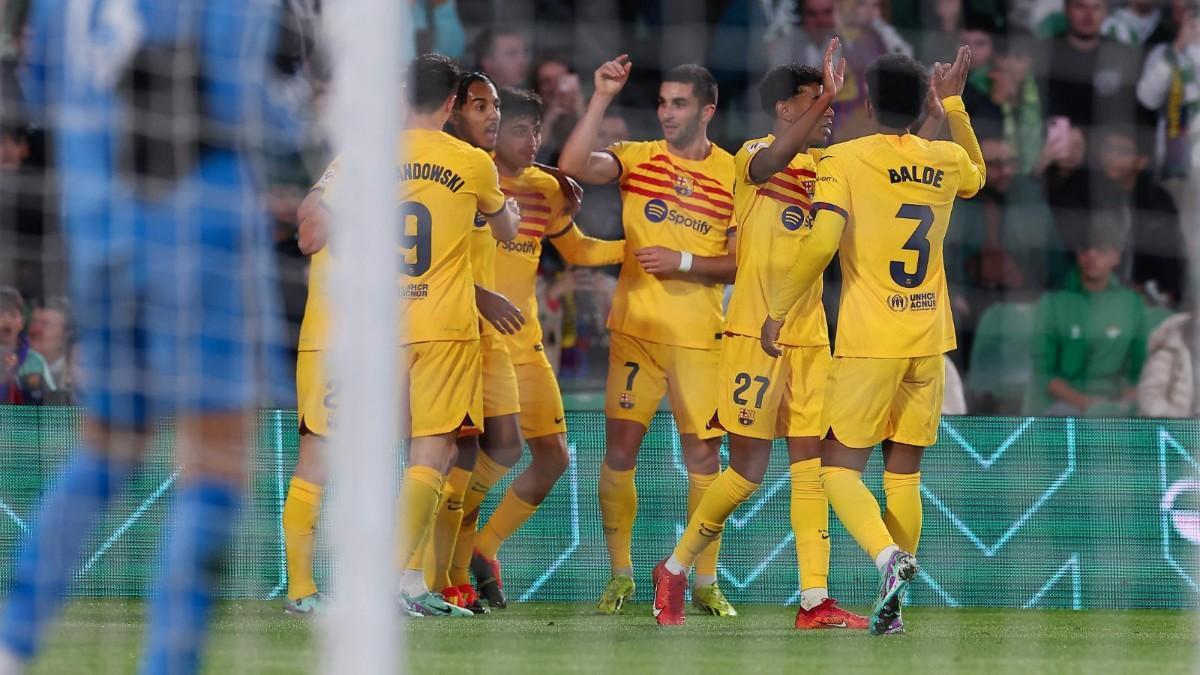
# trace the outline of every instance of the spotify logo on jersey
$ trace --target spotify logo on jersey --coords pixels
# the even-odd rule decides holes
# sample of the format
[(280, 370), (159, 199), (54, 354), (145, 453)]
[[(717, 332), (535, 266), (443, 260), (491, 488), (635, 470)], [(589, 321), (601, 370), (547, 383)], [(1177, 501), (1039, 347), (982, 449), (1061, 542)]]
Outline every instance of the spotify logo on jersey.
[(644, 208), (644, 213), (648, 221), (652, 223), (660, 223), (665, 219), (670, 209), (663, 200), (657, 199), (648, 201)]
[(801, 208), (796, 206), (789, 206), (782, 211), (781, 216), (782, 223), (789, 231), (795, 231), (804, 225), (808, 214)]

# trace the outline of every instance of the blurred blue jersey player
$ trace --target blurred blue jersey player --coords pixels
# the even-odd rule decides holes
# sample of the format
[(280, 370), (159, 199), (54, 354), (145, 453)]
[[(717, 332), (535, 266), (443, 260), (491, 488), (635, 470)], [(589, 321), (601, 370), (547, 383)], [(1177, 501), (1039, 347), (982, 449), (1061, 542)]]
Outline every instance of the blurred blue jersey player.
[(25, 74), (29, 108), (54, 130), (73, 297), (81, 339), (87, 425), (83, 442), (42, 505), (37, 521), (21, 552), (0, 629), (0, 671), (19, 671), (35, 653), (77, 566), (85, 537), (138, 464), (157, 416), (176, 418), (175, 452), (180, 471), (162, 566), (151, 609), (143, 673), (193, 673), (197, 668), (219, 562), (230, 538), (244, 490), (248, 438), (261, 385), (274, 379), (269, 354), (278, 341), (272, 267), (257, 157), (267, 144), (289, 142), (296, 129), (288, 109), (272, 96), (282, 83), (275, 69), (280, 0), (35, 0)]

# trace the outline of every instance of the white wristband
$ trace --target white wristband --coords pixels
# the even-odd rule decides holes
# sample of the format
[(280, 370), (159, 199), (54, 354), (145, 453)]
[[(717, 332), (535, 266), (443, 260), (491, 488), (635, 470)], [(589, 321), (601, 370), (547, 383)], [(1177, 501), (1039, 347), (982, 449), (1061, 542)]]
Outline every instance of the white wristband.
[(693, 254), (685, 251), (681, 253), (681, 259), (679, 264), (678, 271), (683, 272), (688, 272), (691, 270), (693, 263)]

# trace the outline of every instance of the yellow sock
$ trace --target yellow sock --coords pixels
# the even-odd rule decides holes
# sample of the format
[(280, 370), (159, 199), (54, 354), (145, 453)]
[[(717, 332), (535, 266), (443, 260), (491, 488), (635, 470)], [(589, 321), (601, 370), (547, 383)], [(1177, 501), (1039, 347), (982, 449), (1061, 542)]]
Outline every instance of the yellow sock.
[(432, 530), (425, 547), (423, 563), (427, 586), (431, 589), (440, 591), (450, 585), (449, 569), (463, 514), (463, 498), (472, 472), (455, 466), (448, 474), (442, 489), (440, 504), (434, 521)]
[(537, 506), (529, 503), (520, 498), (510, 487), (501, 502), (486, 524), (477, 534), (474, 549), (487, 559), (495, 559), (503, 542), (519, 529), (536, 511)]
[(839, 519), (860, 546), (874, 559), (886, 548), (895, 544), (883, 522), (878, 503), (874, 496), (861, 480), (861, 472), (841, 467), (821, 467), (820, 474), (824, 491)]
[(313, 576), (313, 552), (315, 536), (315, 527), (319, 517), (323, 488), (300, 478), (292, 477), (282, 516), (288, 574), (288, 599), (295, 600), (315, 594), (317, 590)]
[(791, 491), (790, 518), (795, 539), (801, 589), (818, 588), (827, 588), (831, 550), (829, 538), (829, 508), (827, 499), (821, 483), (821, 463), (819, 457), (790, 464)]
[(440, 472), (430, 467), (415, 465), (407, 469), (402, 483), (398, 503), (400, 511), (398, 522), (397, 547), (397, 565), (407, 564), (404, 569), (421, 569), (422, 558), (413, 554), (422, 550), (421, 546), (431, 527), (438, 505), (443, 478)]
[(463, 520), (460, 525), (449, 571), (449, 577), (452, 585), (459, 586), (471, 583), (469, 565), (474, 547), (478, 509), (472, 514), (464, 513)]
[(747, 480), (730, 467), (725, 469), (711, 485), (698, 505), (675, 549), (673, 555), (686, 569), (692, 567), (701, 553), (720, 536), (726, 520), (731, 513), (757, 490), (759, 484)]
[(602, 461), (598, 494), (602, 515), (602, 522), (613, 574), (632, 575), (632, 531), (637, 512), (637, 494), (634, 480), (636, 469), (622, 471), (614, 470)]
[(915, 555), (919, 542), (923, 517), (923, 511), (920, 490), (920, 473), (908, 474), (897, 474), (885, 471), (883, 475), (883, 486), (886, 497), (884, 522), (890, 534), (900, 548)]
[(483, 451), (477, 453), (476, 463), (463, 499), (463, 520), (460, 526), (451, 562), (449, 575), (452, 583), (456, 586), (470, 583), (469, 565), (474, 548), (479, 507), (485, 499), (491, 488), (507, 474), (510, 468), (496, 462)]
[(466, 517), (476, 511), (483, 502), (491, 488), (507, 474), (511, 467), (506, 467), (494, 461), (485, 452), (481, 451), (477, 453), (476, 462), (463, 501), (463, 511)]
[[(687, 514), (689, 522), (706, 491), (719, 477), (719, 472), (710, 474), (699, 474), (688, 472), (688, 510)], [(710, 577), (715, 580), (717, 573), (717, 562), (721, 540), (720, 534), (698, 555), (694, 563), (696, 577)]]

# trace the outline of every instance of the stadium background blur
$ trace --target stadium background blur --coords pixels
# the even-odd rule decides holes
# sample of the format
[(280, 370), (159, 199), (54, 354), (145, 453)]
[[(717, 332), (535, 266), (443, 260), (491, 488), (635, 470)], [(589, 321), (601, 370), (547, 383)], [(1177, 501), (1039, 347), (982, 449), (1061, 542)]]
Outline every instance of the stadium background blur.
[[(634, 73), (598, 143), (661, 137), (654, 111), (660, 72), (681, 62), (704, 63), (720, 81), (720, 104), (709, 133), (730, 152), (770, 127), (757, 102), (757, 79), (772, 65), (795, 61), (816, 65), (830, 35), (842, 36), (850, 68), (833, 140), (850, 139), (864, 130), (863, 69), (879, 54), (900, 50), (926, 62), (951, 59), (957, 43), (971, 43), (976, 61), (965, 98), (989, 166), (989, 190), (956, 208), (945, 253), (961, 349), (949, 356), (962, 382), (947, 381), (947, 412), (976, 415), (1075, 414), (1195, 418), (1188, 263), (1199, 233), (1189, 228), (1186, 176), (1200, 95), (1200, 39), (1194, 2), (1073, 0), (588, 0), (412, 0), (416, 50), (446, 53), (508, 85), (532, 86), (549, 104), (541, 160), (551, 164), (591, 92), (591, 71), (619, 52), (631, 54)], [(693, 665), (729, 671), (749, 644), (762, 663), (795, 663), (797, 647), (854, 665), (918, 670), (1059, 671), (1115, 665), (1181, 673), (1195, 660), (1191, 614), (1129, 609), (1194, 607), (1196, 556), (1197, 431), (1192, 422), (949, 418), (941, 444), (955, 451), (930, 453), (928, 552), (937, 565), (913, 594), (924, 629), (897, 648), (780, 639), (791, 616), (753, 607), (729, 640), (716, 640), (701, 618), (689, 649), (658, 651), (646, 623), (599, 623), (571, 603), (591, 598), (603, 556), (594, 488), (603, 442), (601, 406), (608, 342), (605, 321), (617, 270), (571, 270), (545, 246), (538, 285), (548, 349), (567, 397), (575, 467), (513, 550), (508, 580), (534, 604), (497, 622), (450, 630), (416, 626), (415, 645), (450, 650), (469, 638), (503, 670), (561, 672), (593, 658), (644, 670)], [(48, 135), (21, 114), (15, 68), (21, 53), (28, 0), (0, 0), (0, 356), (41, 354), (0, 375), (0, 471), (16, 514), (25, 515), (71, 445), (78, 409), (3, 407), (3, 403), (73, 403), (71, 315), (56, 205), (58, 190)], [(100, 536), (113, 531), (77, 577), (77, 594), (102, 599), (77, 604), (44, 672), (66, 672), (103, 661), (119, 672), (123, 652), (136, 653), (140, 607), (111, 597), (137, 597), (151, 573), (161, 497), (174, 480), (165, 443)], [(277, 516), (295, 444), (292, 400), (267, 401), (256, 440), (255, 489), (223, 591), (232, 598), (276, 598), (286, 581)], [(296, 248), (296, 206), (331, 157), (330, 136), (317, 134), (303, 153), (272, 158), (270, 195), (281, 289), (292, 333), (279, 347), (293, 353), (306, 294), (307, 259)], [(783, 494), (770, 491), (727, 545), (726, 578), (739, 580), (734, 600), (781, 604), (792, 600), (795, 569), (777, 553), (788, 544)], [(236, 619), (217, 628), (214, 672), (297, 669), (315, 662), (306, 626), (281, 620), (273, 602), (233, 605)], [(278, 0), (288, 7), (279, 66), (304, 70), (316, 86), (315, 115), (327, 112), (330, 60), (320, 36), (321, 0)], [(671, 423), (662, 415), (653, 425), (645, 474), (661, 492), (647, 491), (640, 541), (666, 542), (680, 526), (661, 505), (682, 503)], [(852, 605), (869, 601), (874, 572), (835, 523), (836, 582)], [(613, 240), (623, 236), (616, 186), (588, 186), (578, 221), (588, 234)], [(1090, 305), (1073, 277), (1078, 250), (1099, 250), (1113, 277)], [(1089, 398), (1081, 407), (1049, 399), (1045, 380), (1066, 373)], [(838, 265), (826, 272), (826, 313), (836, 327)], [(996, 606), (1089, 609), (1079, 613), (995, 611)], [(647, 570), (663, 551), (639, 544), (637, 564)], [(787, 478), (778, 465), (769, 478), (776, 490)], [(322, 542), (319, 574), (328, 573), (328, 551)], [(5, 514), (6, 534), (22, 523)]]
[[(1186, 318), (1189, 307), (1186, 254), (1197, 234), (1181, 224), (1182, 180), (1191, 161), (1189, 139), (1200, 100), (1200, 34), (1193, 0), (935, 0), (659, 0), (654, 2), (535, 0), (416, 0), (410, 4), (416, 49), (446, 53), (490, 74), (500, 86), (531, 86), (547, 101), (541, 161), (552, 163), (591, 91), (591, 69), (614, 54), (630, 53), (635, 69), (617, 110), (605, 123), (603, 143), (659, 136), (654, 110), (660, 71), (682, 62), (709, 66), (720, 83), (720, 103), (710, 134), (729, 151), (769, 127), (754, 87), (766, 68), (789, 61), (816, 65), (828, 37), (841, 35), (849, 63), (846, 88), (836, 104), (835, 142), (861, 135), (867, 123), (861, 73), (874, 58), (886, 52), (910, 53), (927, 64), (951, 59), (957, 43), (973, 45), (973, 68), (965, 98), (990, 169), (987, 193), (955, 210), (945, 255), (961, 348), (950, 356), (963, 385), (948, 387), (946, 413), (1192, 416), (1192, 384), (1170, 376), (1191, 359)], [(0, 135), (0, 286), (16, 288), (24, 302), (7, 293), (0, 311), (20, 311), (33, 352), (42, 352), (58, 392), (18, 374), (6, 386), (7, 402), (70, 402), (70, 313), (54, 197), (56, 187), (47, 134), (21, 115), (15, 65), (20, 58), (28, 0), (0, 0), (0, 93), (6, 102)], [(604, 324), (617, 270), (572, 270), (546, 246), (539, 285), (548, 345), (571, 409), (596, 407), (602, 389), (608, 337)], [(328, 139), (315, 136), (304, 153), (273, 158), (270, 196), (283, 297), (294, 339), (304, 307), (307, 259), (295, 247), (296, 206), (330, 156)], [(306, 70), (318, 87), (317, 115), (327, 100), (328, 54), (321, 49), (320, 0), (281, 0), (288, 6), (279, 61)], [(623, 236), (616, 186), (589, 187), (578, 221), (589, 234), (612, 240)], [(1084, 310), (1076, 274), (1077, 253), (1091, 250), (1090, 264), (1112, 269), (1112, 283)], [(1087, 398), (1058, 401), (1048, 394), (1046, 383), (1062, 376)], [(836, 327), (837, 269), (833, 264), (826, 277), (826, 305), (832, 328)]]

